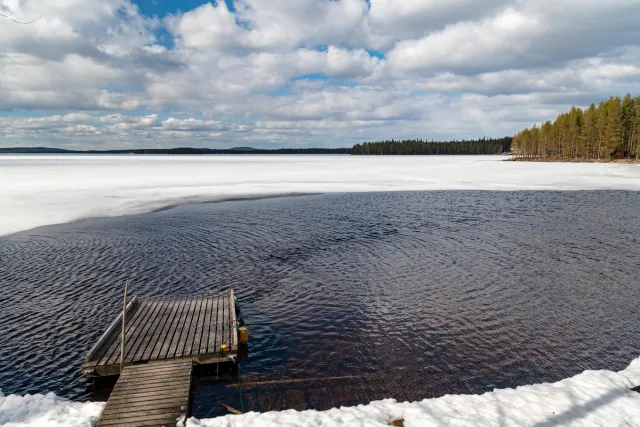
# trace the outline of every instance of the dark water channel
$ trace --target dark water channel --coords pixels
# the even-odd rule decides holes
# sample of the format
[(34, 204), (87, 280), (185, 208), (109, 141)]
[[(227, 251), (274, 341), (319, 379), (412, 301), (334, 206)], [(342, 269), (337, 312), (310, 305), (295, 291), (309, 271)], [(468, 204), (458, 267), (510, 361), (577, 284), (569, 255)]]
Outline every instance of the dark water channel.
[[(222, 402), (244, 410), (323, 409), (391, 397), (401, 400), (415, 400), (451, 393), (479, 393), (496, 388), (559, 380), (587, 369), (621, 370), (640, 352), (640, 193), (616, 191), (580, 192), (486, 192), (449, 191), (308, 196), (190, 205), (144, 215), (90, 220), (32, 230), (0, 238), (0, 387), (4, 393), (51, 392), (78, 400), (95, 398), (79, 375), (83, 356), (119, 311), (124, 280), (131, 279), (133, 292), (139, 295), (185, 295), (234, 287), (250, 331), (249, 359), (242, 361), (239, 375), (198, 374), (194, 391), (193, 414), (204, 418), (225, 413), (215, 404)], [(352, 376), (353, 378), (292, 382), (282, 380)]]

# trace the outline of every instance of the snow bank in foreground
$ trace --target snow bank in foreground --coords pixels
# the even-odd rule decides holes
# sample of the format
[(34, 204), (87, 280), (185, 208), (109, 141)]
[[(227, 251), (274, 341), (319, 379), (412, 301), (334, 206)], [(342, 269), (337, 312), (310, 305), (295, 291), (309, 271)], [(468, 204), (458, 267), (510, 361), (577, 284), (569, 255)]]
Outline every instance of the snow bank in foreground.
[[(609, 371), (586, 371), (576, 376), (556, 383), (524, 386), (513, 389), (498, 390), (480, 395), (452, 395), (410, 403), (398, 403), (394, 400), (389, 399), (355, 407), (336, 408), (326, 411), (287, 411), (263, 413), (252, 413), (199, 420), (192, 418), (188, 420), (187, 427), (218, 427), (357, 426), (386, 426), (389, 420), (400, 417), (405, 419), (405, 427), (452, 426), (612, 426), (640, 426), (640, 394), (628, 389), (640, 385), (640, 357), (630, 364), (628, 368), (617, 373)], [(56, 397), (52, 392), (46, 395), (4, 396), (0, 391), (0, 426), (9, 427), (43, 426), (60, 427), (85, 427), (94, 425), (103, 407), (103, 403), (79, 403)]]
[(95, 425), (104, 405), (103, 403), (86, 403), (74, 402), (58, 397), (53, 393), (20, 396), (14, 395), (5, 396), (0, 390), (0, 426), (7, 427), (89, 427)]
[(321, 412), (312, 410), (298, 412), (292, 410), (259, 414), (231, 415), (213, 419), (198, 420), (193, 418), (188, 420), (187, 427), (232, 427), (341, 426), (387, 426), (390, 419), (404, 417), (406, 427), (449, 426), (533, 426), (537, 427), (552, 426), (640, 426), (640, 394), (628, 389), (640, 385), (640, 357), (625, 370), (617, 373), (609, 371), (586, 371), (572, 378), (551, 384), (539, 384), (495, 391), (481, 395), (452, 395), (410, 403), (398, 403), (394, 400), (389, 399), (355, 407), (344, 407)]
[(504, 156), (394, 156), (376, 157), (348, 156), (130, 156), (112, 156), (0, 155), (0, 236), (44, 225), (69, 222), (77, 219), (140, 213), (182, 203), (222, 200), (230, 198), (305, 193), (435, 190), (555, 190), (610, 189), (640, 190), (640, 165), (628, 164), (546, 163), (504, 162)]

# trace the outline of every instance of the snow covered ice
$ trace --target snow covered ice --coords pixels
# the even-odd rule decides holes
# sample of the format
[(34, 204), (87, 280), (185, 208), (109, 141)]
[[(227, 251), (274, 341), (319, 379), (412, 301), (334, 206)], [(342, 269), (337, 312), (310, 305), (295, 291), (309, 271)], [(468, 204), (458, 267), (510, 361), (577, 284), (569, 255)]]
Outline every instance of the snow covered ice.
[[(480, 395), (449, 395), (436, 399), (399, 403), (391, 399), (373, 402), (367, 405), (336, 408), (325, 411), (300, 411), (289, 410), (278, 412), (252, 413), (199, 420), (192, 418), (187, 421), (187, 427), (277, 427), (387, 426), (388, 421), (395, 418), (404, 418), (406, 427), (455, 426), (547, 427), (556, 426), (606, 427), (621, 426), (640, 426), (640, 394), (629, 389), (640, 385), (640, 357), (622, 371), (586, 371), (571, 378), (554, 383), (522, 386), (515, 389), (502, 389)], [(0, 425), (7, 427), (86, 427), (94, 424), (103, 406), (99, 403), (77, 403), (58, 398), (54, 394), (28, 396), (3, 396), (0, 392)]]
[(0, 236), (45, 225), (63, 223), (85, 218), (142, 213), (177, 204), (221, 200), (232, 198), (308, 193), (437, 190), (560, 190), (605, 189), (640, 190), (640, 164), (548, 163), (504, 162), (504, 156), (363, 156), (277, 155), (169, 156), (38, 155), (3, 155), (0, 159)]
[(94, 425), (104, 407), (104, 403), (74, 402), (58, 397), (54, 393), (19, 396), (15, 395), (5, 396), (0, 389), (0, 426), (8, 427), (90, 427)]

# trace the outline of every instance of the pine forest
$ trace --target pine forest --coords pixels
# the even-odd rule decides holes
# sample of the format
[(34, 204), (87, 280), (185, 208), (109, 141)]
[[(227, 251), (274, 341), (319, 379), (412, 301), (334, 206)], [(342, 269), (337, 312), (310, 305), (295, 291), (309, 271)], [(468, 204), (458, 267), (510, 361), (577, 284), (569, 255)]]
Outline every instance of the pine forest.
[(582, 160), (638, 159), (640, 155), (640, 96), (634, 97), (628, 94), (623, 97), (612, 97), (608, 100), (600, 102), (598, 106), (592, 104), (584, 111), (573, 106), (570, 111), (559, 115), (554, 122), (546, 121), (540, 126), (535, 125), (518, 133), (513, 139), (511, 154), (523, 159)]

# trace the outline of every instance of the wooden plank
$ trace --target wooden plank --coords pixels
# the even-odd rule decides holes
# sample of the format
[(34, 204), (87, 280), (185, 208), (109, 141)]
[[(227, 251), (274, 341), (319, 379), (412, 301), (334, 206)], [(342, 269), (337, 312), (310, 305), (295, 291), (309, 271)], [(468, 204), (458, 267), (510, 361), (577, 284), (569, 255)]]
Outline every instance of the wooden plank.
[(229, 338), (229, 320), (230, 316), (229, 307), (229, 303), (227, 295), (225, 295), (223, 300), (224, 308), (223, 325), (223, 329), (222, 343), (227, 345), (227, 349), (230, 345)]
[(209, 326), (209, 340), (207, 343), (207, 353), (215, 353), (216, 345), (216, 332), (218, 325), (218, 308), (220, 304), (220, 299), (216, 296), (212, 296), (211, 299), (213, 303), (211, 309), (211, 320)]
[[(159, 384), (169, 383), (170, 386), (172, 381), (178, 383), (184, 382), (190, 380), (190, 376), (173, 373), (166, 374), (162, 373), (158, 373), (153, 376), (148, 376), (136, 375), (135, 377), (119, 378), (117, 388), (124, 388), (133, 385), (139, 386), (140, 388), (145, 387), (152, 388)], [(113, 390), (118, 390), (115, 386)]]
[[(128, 354), (136, 349), (139, 344), (140, 337), (145, 335), (146, 326), (158, 308), (159, 303), (156, 301), (144, 301), (145, 306), (139, 317), (134, 318), (130, 327), (132, 332), (127, 333), (125, 345), (125, 362), (126, 362)], [(117, 363), (119, 355), (117, 351), (120, 340), (118, 339), (109, 355), (108, 359), (101, 363), (109, 365)]]
[(133, 376), (121, 377), (118, 382), (119, 386), (132, 383), (136, 385), (139, 381), (144, 380), (145, 382), (145, 386), (148, 386), (164, 380), (168, 380), (178, 382), (186, 380), (189, 378), (188, 374), (185, 375), (183, 372), (154, 372), (147, 374), (140, 374)]
[[(139, 372), (131, 374), (136, 376), (143, 375), (171, 375), (176, 374), (180, 371), (172, 367), (153, 367), (153, 363), (149, 364), (143, 365), (135, 365), (131, 366), (136, 368), (143, 367), (149, 367), (149, 369), (144, 369)], [(173, 360), (180, 361), (184, 362), (186, 360), (180, 359), (170, 359)], [(128, 378), (128, 376), (121, 376), (124, 378)], [(190, 359), (188, 362), (191, 363)]]
[(168, 355), (172, 345), (175, 336), (180, 326), (184, 315), (185, 307), (190, 299), (186, 298), (182, 298), (179, 302), (173, 319), (171, 323), (167, 329), (165, 334), (165, 338), (162, 344), (156, 353), (152, 355), (151, 359), (166, 359)]
[(126, 359), (128, 362), (143, 361), (142, 355), (145, 352), (157, 329), (159, 324), (164, 320), (170, 306), (170, 300), (164, 300), (160, 302), (160, 307), (154, 316), (147, 325), (145, 329), (145, 335), (140, 339), (140, 343), (136, 351), (129, 354)]
[[(109, 348), (110, 340), (106, 341), (113, 336), (118, 336), (114, 333), (122, 321), (122, 314), (121, 312), (105, 331), (102, 335), (90, 350), (85, 358), (85, 364), (96, 358), (98, 362), (105, 351)], [(126, 309), (127, 316), (133, 315), (133, 311), (138, 307), (137, 298), (134, 296), (131, 301), (127, 304)], [(99, 349), (103, 350), (100, 354), (96, 354)]]
[(218, 306), (216, 322), (216, 341), (215, 339), (216, 344), (214, 348), (212, 349), (211, 353), (219, 353), (221, 350), (221, 346), (223, 342), (223, 324), (224, 324), (223, 320), (224, 316), (224, 298), (218, 295)]
[(227, 348), (226, 352), (231, 350), (231, 346), (233, 343), (233, 339), (231, 338), (231, 334), (233, 329), (233, 325), (231, 323), (231, 303), (229, 300), (229, 295), (225, 295), (225, 303), (227, 306), (227, 316), (225, 317), (224, 328), (225, 328), (224, 343), (227, 344)]
[(190, 307), (193, 302), (193, 297), (186, 300), (175, 326), (176, 326), (170, 341), (165, 352), (160, 356), (166, 358), (173, 358), (176, 354), (179, 347), (180, 349), (180, 342), (182, 342), (182, 346), (184, 346), (184, 340), (186, 340), (186, 332), (185, 323), (187, 323), (190, 315)]
[(175, 413), (168, 413), (162, 416), (155, 416), (151, 417), (145, 416), (122, 418), (107, 419), (98, 423), (97, 427), (116, 426), (125, 426), (129, 427), (140, 426), (161, 426), (165, 427), (170, 426), (175, 426), (180, 415), (180, 411)]
[(218, 316), (218, 311), (220, 304), (220, 299), (216, 296), (213, 299), (214, 304), (213, 304), (211, 316), (210, 330), (209, 335), (210, 335), (207, 348), (207, 354), (215, 353), (217, 344), (217, 338)]
[(176, 356), (184, 356), (191, 355), (191, 347), (193, 343), (193, 338), (195, 334), (195, 326), (197, 325), (200, 306), (202, 300), (198, 298), (194, 300), (194, 304), (190, 308), (189, 324), (185, 323), (187, 330), (187, 335), (186, 335), (183, 347), (176, 352)]
[(188, 365), (189, 361), (187, 360), (180, 361), (168, 360), (158, 360), (160, 361), (155, 361), (146, 365), (139, 365), (131, 366), (129, 370), (133, 372), (137, 370), (142, 370), (147, 371), (155, 369), (166, 368), (171, 368), (175, 369), (181, 364)]
[[(141, 323), (144, 322), (145, 318), (148, 314), (151, 304), (145, 301), (141, 301), (140, 306), (127, 326), (127, 333), (125, 345), (125, 355), (127, 349), (132, 345), (135, 340), (136, 332), (141, 326)], [(108, 353), (106, 353), (101, 363), (108, 364), (111, 359), (115, 360), (117, 351), (120, 344), (120, 337), (116, 335), (115, 339), (110, 348)]]
[(202, 335), (200, 345), (197, 354), (206, 354), (209, 338), (210, 340), (210, 334), (211, 314), (213, 303), (212, 299), (205, 295), (205, 313), (203, 321)]
[[(117, 330), (113, 329), (110, 333), (105, 343), (105, 346), (96, 353), (90, 362), (84, 364), (87, 365), (98, 365), (104, 363), (108, 358), (111, 353), (119, 346), (120, 340), (120, 335)], [(132, 312), (127, 314), (134, 318), (140, 316), (141, 311), (143, 311), (143, 306), (142, 302), (138, 302)]]
[(157, 383), (153, 385), (146, 386), (139, 383), (135, 383), (124, 385), (118, 390), (118, 393), (140, 392), (145, 391), (172, 390), (178, 392), (184, 387), (188, 386), (191, 380), (187, 380), (179, 382), (171, 381), (161, 383)]
[[(176, 369), (168, 370), (170, 369), (158, 370), (153, 369), (145, 370), (140, 370), (132, 374), (121, 375), (118, 384), (127, 383), (133, 381), (139, 381), (148, 378), (145, 383), (152, 383), (155, 381), (159, 381), (169, 379), (189, 378), (189, 374), (184, 367), (180, 366)], [(150, 366), (149, 364), (144, 366)]]
[(124, 396), (120, 395), (116, 396), (112, 396), (109, 400), (115, 404), (119, 402), (130, 403), (147, 402), (152, 400), (155, 401), (162, 401), (163, 404), (166, 401), (175, 401), (176, 399), (175, 390), (163, 390), (161, 391), (147, 391), (138, 393), (134, 396)]
[(152, 344), (155, 340), (155, 344), (149, 346), (150, 348), (143, 354), (142, 359), (145, 360), (152, 360), (157, 359), (158, 355), (162, 349), (162, 347), (166, 341), (171, 330), (171, 326), (174, 322), (180, 311), (181, 304), (184, 300), (184, 298), (178, 298), (171, 303), (170, 310), (164, 323), (160, 324), (156, 333), (151, 340)]
[[(103, 419), (110, 417), (129, 415), (161, 415), (166, 414), (167, 410), (176, 410), (176, 404), (174, 400), (173, 402), (155, 403), (157, 402), (143, 402), (135, 405), (129, 404), (118, 407), (113, 406), (110, 408), (103, 411), (101, 415)], [(186, 405), (186, 399), (182, 406)]]
[(221, 300), (222, 308), (221, 318), (219, 319), (220, 323), (220, 345), (219, 345), (217, 350), (218, 352), (222, 352), (222, 345), (226, 344), (225, 337), (225, 322), (226, 316), (228, 309), (224, 296), (221, 296)]
[(97, 427), (112, 427), (146, 425), (175, 425), (178, 419), (189, 415), (190, 394), (192, 370), (192, 363), (181, 360), (146, 365), (126, 366), (115, 386), (98, 422)]
[[(111, 342), (107, 351), (104, 352), (101, 356), (101, 358), (98, 363), (101, 364), (107, 364), (110, 357), (116, 353), (120, 345), (120, 341), (121, 337), (117, 332), (113, 332)], [(137, 310), (133, 313), (128, 325), (127, 326), (127, 330), (133, 330), (139, 321), (139, 320), (143, 318), (147, 309), (147, 305), (144, 301), (140, 301)]]
[(167, 302), (167, 308), (163, 313), (159, 319), (159, 321), (150, 337), (147, 347), (138, 360), (146, 361), (151, 359), (151, 355), (155, 347), (161, 344), (166, 337), (166, 328), (175, 315), (178, 305), (178, 299), (172, 299)]
[(121, 375), (121, 378), (125, 379), (130, 376), (135, 377), (147, 375), (151, 376), (154, 375), (176, 375), (181, 372), (181, 368), (177, 369), (174, 367), (162, 366), (158, 367), (154, 367), (153, 364), (149, 364), (145, 365), (133, 365), (132, 367), (138, 368), (141, 366), (150, 368), (148, 369), (141, 369), (137, 372), (130, 373), (126, 375)]
[(237, 351), (238, 345), (238, 338), (236, 326), (237, 321), (236, 317), (235, 302), (234, 295), (234, 291), (232, 288), (230, 291), (230, 330), (231, 334), (230, 341), (230, 351)]
[(182, 318), (179, 326), (180, 332), (176, 340), (173, 340), (172, 345), (174, 346), (172, 355), (170, 352), (170, 356), (175, 358), (181, 356), (187, 340), (196, 302), (196, 299), (191, 299), (185, 309), (186, 310), (185, 314)]
[(193, 345), (197, 332), (200, 310), (202, 303), (202, 299), (197, 299), (194, 309), (193, 315), (191, 319), (191, 323), (189, 328), (188, 333), (187, 339), (181, 355), (186, 356), (191, 355), (191, 351), (193, 347)]
[(194, 335), (193, 340), (189, 349), (185, 351), (185, 355), (198, 355), (203, 334), (205, 313), (206, 313), (206, 298), (199, 298), (199, 303), (197, 319), (193, 328), (194, 330)]
[(187, 306), (185, 306), (184, 313), (180, 320), (179, 328), (180, 332), (175, 340), (172, 340), (173, 352), (173, 357), (175, 358), (182, 357), (184, 349), (190, 336), (191, 326), (193, 319), (196, 314), (196, 308), (199, 300), (195, 298), (191, 298)]
[(148, 391), (137, 393), (135, 397), (125, 396), (113, 397), (108, 400), (114, 403), (122, 402), (130, 404), (136, 404), (142, 402), (142, 403), (152, 401), (162, 403), (169, 402), (167, 401), (174, 402), (176, 399), (175, 394), (175, 390), (164, 390), (160, 391)]

